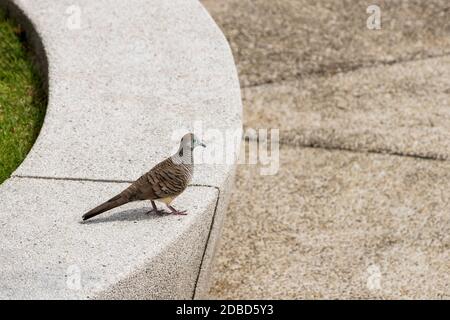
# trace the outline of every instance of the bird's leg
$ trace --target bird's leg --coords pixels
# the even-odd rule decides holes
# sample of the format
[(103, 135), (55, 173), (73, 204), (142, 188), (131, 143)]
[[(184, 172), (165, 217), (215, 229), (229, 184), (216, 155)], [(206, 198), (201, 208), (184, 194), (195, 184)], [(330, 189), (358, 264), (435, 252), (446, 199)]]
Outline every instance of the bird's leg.
[(152, 205), (153, 209), (147, 212), (146, 213), (146, 214), (150, 214), (150, 213), (154, 212), (158, 214), (162, 214), (165, 212), (162, 210), (158, 210), (158, 209), (154, 201), (152, 200), (150, 200)]
[(186, 210), (182, 211), (179, 211), (177, 210), (173, 207), (169, 205), (168, 204), (168, 208), (171, 210), (171, 214), (178, 215), (187, 215), (187, 214)]

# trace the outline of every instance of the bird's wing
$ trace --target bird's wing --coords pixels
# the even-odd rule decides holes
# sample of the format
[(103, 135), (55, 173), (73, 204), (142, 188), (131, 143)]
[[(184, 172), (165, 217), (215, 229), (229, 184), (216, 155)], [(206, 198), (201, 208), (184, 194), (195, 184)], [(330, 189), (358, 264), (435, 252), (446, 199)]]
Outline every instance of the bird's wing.
[(170, 158), (163, 161), (154, 167), (148, 172), (142, 176), (131, 185), (129, 189), (133, 189), (136, 198), (142, 200), (147, 199), (151, 200), (164, 198), (178, 195), (185, 190), (190, 180), (187, 178), (186, 169), (181, 165), (174, 164)]

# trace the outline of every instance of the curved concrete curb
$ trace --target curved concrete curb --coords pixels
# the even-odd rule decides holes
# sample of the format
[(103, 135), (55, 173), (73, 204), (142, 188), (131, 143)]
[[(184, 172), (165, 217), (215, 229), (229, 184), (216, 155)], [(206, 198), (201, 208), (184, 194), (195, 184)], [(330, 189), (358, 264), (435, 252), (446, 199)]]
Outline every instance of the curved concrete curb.
[[(224, 36), (204, 9), (196, 0), (68, 1), (0, 0), (0, 5), (4, 6), (24, 24), (41, 60), (44, 71), (48, 68), (49, 103), (46, 118), (39, 137), (27, 158), (10, 179), (0, 186), (0, 238), (0, 298), (190, 298), (202, 296), (208, 286), (210, 264), (219, 235), (236, 164), (202, 164), (197, 166), (193, 184), (174, 204), (190, 211), (187, 217), (159, 217), (143, 215), (149, 204), (136, 203), (118, 209), (89, 223), (80, 223), (80, 217), (85, 211), (124, 188), (124, 183), (135, 179), (152, 166), (173, 152), (179, 140), (181, 128), (193, 131), (196, 122), (201, 122), (203, 130), (213, 129), (239, 131), (242, 125), (240, 91), (237, 75), (230, 50)], [(239, 144), (227, 151), (239, 152)]]

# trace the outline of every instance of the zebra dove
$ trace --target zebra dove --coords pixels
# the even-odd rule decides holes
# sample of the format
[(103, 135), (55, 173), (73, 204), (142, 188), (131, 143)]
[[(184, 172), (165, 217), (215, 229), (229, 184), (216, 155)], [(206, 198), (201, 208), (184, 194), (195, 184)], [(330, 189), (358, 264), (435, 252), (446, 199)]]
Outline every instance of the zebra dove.
[(145, 200), (150, 200), (153, 208), (150, 212), (161, 213), (165, 212), (161, 210), (158, 210), (155, 201), (162, 202), (170, 209), (172, 214), (178, 214), (185, 215), (187, 211), (179, 211), (169, 204), (186, 189), (192, 178), (194, 169), (193, 150), (198, 146), (207, 146), (202, 142), (192, 133), (188, 133), (182, 137), (178, 151), (173, 155), (155, 166), (149, 171), (143, 175), (122, 192), (104, 203), (96, 207), (83, 215), (82, 219), (85, 220), (89, 219), (104, 212), (132, 201)]

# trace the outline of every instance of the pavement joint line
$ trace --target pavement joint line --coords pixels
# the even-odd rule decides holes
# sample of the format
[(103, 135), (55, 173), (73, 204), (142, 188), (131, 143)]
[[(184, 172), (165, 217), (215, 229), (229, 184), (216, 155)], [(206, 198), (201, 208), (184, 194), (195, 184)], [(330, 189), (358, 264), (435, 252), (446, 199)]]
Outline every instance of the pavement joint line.
[(60, 177), (41, 176), (27, 175), (16, 175), (12, 174), (11, 178), (36, 179), (48, 180), (65, 181), (70, 181), (89, 182), (110, 183), (132, 183), (135, 181), (133, 180), (123, 180), (105, 179), (83, 178)]
[[(71, 181), (88, 182), (111, 183), (132, 183), (136, 181), (134, 180), (128, 180), (110, 179), (106, 179), (84, 178), (61, 177), (40, 176), (28, 175), (12, 175), (11, 178), (34, 179), (50, 180), (63, 181)], [(219, 187), (213, 185), (205, 184), (190, 184), (187, 186), (192, 187), (206, 187), (215, 188), (220, 191)]]
[[(280, 146), (287, 146), (297, 148), (307, 148), (327, 150), (334, 151), (342, 151), (355, 153), (370, 154), (377, 154), (395, 156), (409, 158), (414, 158), (424, 160), (445, 162), (443, 161), (449, 161), (449, 159), (437, 156), (429, 156), (417, 154), (411, 154), (392, 151), (388, 149), (372, 150), (364, 150), (349, 148), (328, 146), (312, 144), (305, 144), (288, 142), (280, 140), (279, 143)], [(242, 140), (246, 142), (251, 141), (255, 141), (259, 143), (259, 138), (243, 137)]]
[(310, 78), (313, 76), (333, 76), (339, 74), (345, 74), (353, 72), (359, 70), (376, 68), (382, 66), (390, 66), (398, 64), (420, 61), (430, 60), (443, 57), (450, 56), (450, 52), (444, 52), (439, 54), (425, 56), (420, 58), (416, 58), (412, 57), (403, 59), (397, 59), (386, 61), (380, 61), (374, 60), (355, 64), (355, 65), (345, 68), (341, 71), (333, 73), (327, 73), (327, 71), (323, 69), (314, 70), (310, 72), (306, 72), (304, 75), (299, 72), (290, 77), (271, 80), (267, 80), (248, 85), (242, 85), (240, 89), (249, 89), (261, 86), (267, 86), (288, 83)]
[(441, 161), (439, 162), (447, 161), (447, 159), (437, 157), (420, 155), (416, 154), (411, 154), (391, 151), (387, 149), (377, 151), (375, 150), (363, 150), (347, 148), (340, 147), (322, 146), (303, 144), (299, 144), (285, 143), (287, 142), (281, 143), (280, 141), (280, 145), (284, 145), (293, 147), (306, 148), (320, 149), (334, 151), (341, 151), (354, 153), (367, 154), (376, 154), (394, 156), (408, 158), (412, 158), (424, 160), (435, 161)]

